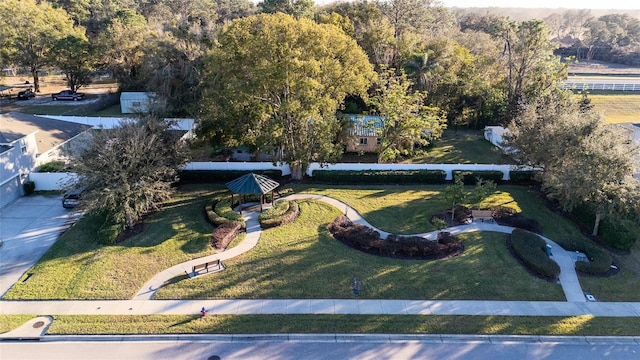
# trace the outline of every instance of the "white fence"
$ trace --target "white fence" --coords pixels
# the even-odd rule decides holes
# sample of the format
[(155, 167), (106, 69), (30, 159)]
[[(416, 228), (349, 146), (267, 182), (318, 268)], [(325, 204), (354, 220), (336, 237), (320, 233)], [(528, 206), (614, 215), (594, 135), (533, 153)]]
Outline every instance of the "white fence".
[[(66, 121), (90, 126), (97, 128), (111, 129), (118, 126), (123, 122), (130, 121), (132, 118), (122, 117), (98, 117), (76, 116), (50, 115), (37, 115), (39, 116), (57, 120)], [(195, 123), (195, 119), (168, 119), (166, 120), (171, 120), (176, 122), (176, 125), (171, 129), (177, 130), (192, 131)]]
[(622, 91), (640, 91), (640, 84), (632, 83), (608, 83), (600, 82), (596, 83), (580, 82), (565, 82), (560, 84), (560, 88), (566, 89), (577, 90), (599, 90)]
[[(456, 170), (477, 171), (501, 171), (503, 174), (503, 180), (510, 180), (510, 171), (519, 170), (530, 170), (530, 168), (525, 168), (515, 165), (475, 164), (386, 164), (364, 163), (342, 163), (326, 165), (322, 165), (318, 163), (312, 163), (306, 173), (307, 175), (312, 176), (314, 171), (321, 170), (337, 171), (342, 170), (352, 171), (375, 170), (382, 171), (387, 170), (391, 171), (408, 170), (442, 170), (446, 172), (446, 180), (453, 180), (452, 172)], [(276, 165), (266, 162), (190, 162), (183, 169), (187, 171), (206, 170), (226, 170), (247, 171), (270, 170), (281, 170), (283, 176), (290, 175), (291, 172), (288, 164)], [(73, 173), (30, 173), (29, 180), (34, 181), (37, 190), (60, 190), (77, 180), (77, 175)]]
[(61, 190), (71, 185), (77, 181), (77, 174), (73, 173), (39, 173), (33, 172), (29, 174), (29, 180), (35, 182), (35, 191)]

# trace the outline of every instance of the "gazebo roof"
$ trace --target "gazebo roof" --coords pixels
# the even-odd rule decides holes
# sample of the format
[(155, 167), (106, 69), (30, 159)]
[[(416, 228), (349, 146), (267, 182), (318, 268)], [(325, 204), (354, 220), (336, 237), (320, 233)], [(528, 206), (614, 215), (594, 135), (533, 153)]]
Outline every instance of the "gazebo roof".
[(265, 194), (277, 188), (281, 184), (265, 176), (252, 173), (249, 173), (225, 184), (233, 193), (240, 194)]

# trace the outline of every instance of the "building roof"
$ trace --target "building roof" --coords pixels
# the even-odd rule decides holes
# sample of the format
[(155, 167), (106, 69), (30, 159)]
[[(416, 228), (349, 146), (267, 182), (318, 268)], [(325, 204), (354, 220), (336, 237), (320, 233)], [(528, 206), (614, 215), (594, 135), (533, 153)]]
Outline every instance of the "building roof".
[(380, 116), (372, 115), (348, 115), (354, 126), (350, 129), (350, 136), (367, 137), (373, 137), (378, 136), (383, 126), (382, 120)]
[(120, 100), (148, 100), (151, 98), (156, 96), (156, 94), (151, 92), (122, 92), (120, 95)]
[(5, 144), (8, 145), (34, 132), (37, 144), (37, 153), (41, 154), (73, 138), (92, 127), (80, 124), (66, 121), (58, 120), (15, 112), (11, 112), (4, 114), (0, 114), (0, 141)]
[(252, 173), (249, 173), (225, 184), (233, 193), (242, 194), (265, 194), (277, 188), (281, 184), (265, 176)]

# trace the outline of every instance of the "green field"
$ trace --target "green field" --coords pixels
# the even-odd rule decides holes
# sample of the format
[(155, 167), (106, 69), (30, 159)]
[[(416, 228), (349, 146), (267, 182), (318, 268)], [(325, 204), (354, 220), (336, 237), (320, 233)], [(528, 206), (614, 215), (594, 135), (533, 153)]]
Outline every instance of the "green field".
[(632, 92), (623, 93), (617, 92), (616, 93), (604, 94), (589, 94), (588, 97), (590, 98), (595, 110), (604, 114), (605, 118), (608, 123), (640, 123), (640, 93)]

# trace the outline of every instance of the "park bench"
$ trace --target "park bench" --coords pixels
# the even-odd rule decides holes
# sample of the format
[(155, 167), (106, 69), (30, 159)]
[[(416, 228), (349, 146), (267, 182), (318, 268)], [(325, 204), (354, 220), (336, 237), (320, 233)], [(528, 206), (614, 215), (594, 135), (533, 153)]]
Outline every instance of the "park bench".
[(224, 269), (224, 267), (220, 259), (216, 259), (218, 260), (214, 260), (196, 265), (193, 266), (191, 274), (189, 274), (189, 277), (194, 277), (200, 274), (200, 272), (204, 270), (207, 273), (209, 273), (210, 269), (217, 271), (225, 270)]
[(472, 214), (471, 215), (474, 221), (479, 220), (482, 222), (486, 221), (485, 220), (489, 222), (493, 222), (494, 220), (491, 210), (471, 210)]

